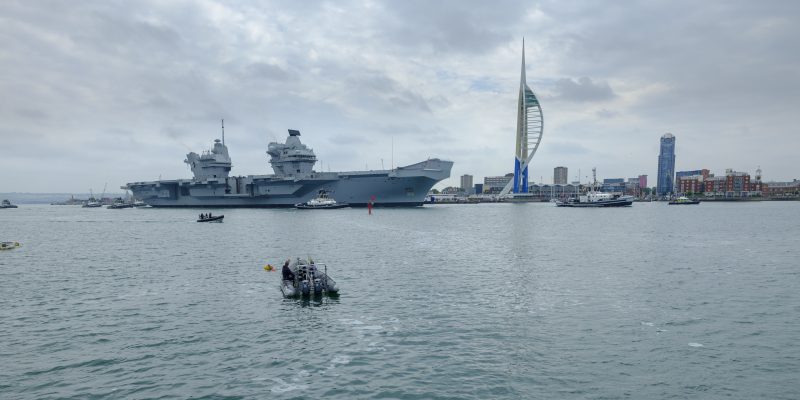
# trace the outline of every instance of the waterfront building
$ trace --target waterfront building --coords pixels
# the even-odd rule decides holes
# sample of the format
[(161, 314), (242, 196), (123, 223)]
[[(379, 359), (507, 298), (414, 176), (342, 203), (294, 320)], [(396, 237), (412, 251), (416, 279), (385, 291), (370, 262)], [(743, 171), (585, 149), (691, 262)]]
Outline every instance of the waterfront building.
[(484, 177), (484, 182), (483, 187), (485, 193), (496, 194), (501, 193), (508, 184), (512, 181), (514, 177), (514, 173), (510, 173), (503, 176), (494, 176)]
[(641, 193), (641, 188), (639, 184), (639, 177), (635, 177), (633, 178), (628, 178), (628, 179), (625, 185), (625, 190), (624, 194), (629, 195), (636, 196), (638, 197)]
[(639, 182), (639, 186), (640, 190), (644, 189), (648, 187), (647, 183), (647, 175), (640, 175), (638, 176)]
[(541, 107), (538, 99), (526, 82), (526, 71), (524, 45), (524, 38), (523, 41), (520, 86), (519, 92), (516, 136), (514, 172), (511, 179), (499, 194), (506, 195), (513, 189), (513, 193), (528, 193), (528, 166), (540, 144), (543, 132), (543, 116)]
[(756, 181), (751, 183), (751, 181), (749, 173), (735, 171), (727, 168), (724, 176), (710, 176), (704, 180), (704, 192), (706, 196), (738, 197), (761, 196), (763, 189), (763, 185), (760, 179), (760, 169)]
[(675, 175), (675, 179), (674, 192), (682, 194), (695, 193), (701, 193), (705, 192), (705, 182), (709, 177), (713, 176), (708, 169), (699, 169), (701, 170), (681, 171), (677, 171)]
[(660, 153), (658, 157), (657, 195), (662, 196), (666, 195), (672, 192), (674, 188), (675, 156), (675, 137), (670, 133), (665, 133), (660, 140)]
[(709, 175), (711, 170), (705, 169), (700, 169), (702, 170), (682, 171), (678, 171), (675, 173), (676, 179), (681, 177), (696, 176), (702, 176), (706, 179)]
[(599, 190), (602, 192), (613, 193), (624, 193), (626, 185), (624, 178), (605, 178), (602, 183)]
[(770, 197), (777, 198), (800, 197), (800, 180), (795, 179), (792, 181), (779, 182), (773, 181), (763, 183), (762, 188), (764, 194)]
[(704, 177), (702, 174), (688, 176), (684, 175), (676, 178), (676, 187), (675, 192), (682, 194), (697, 193), (701, 193), (705, 192), (705, 182), (708, 178), (708, 176)]
[(441, 194), (454, 195), (459, 194), (460, 190), (460, 188), (456, 187), (448, 186), (450, 187), (445, 187), (445, 188), (441, 190)]
[[(689, 192), (680, 189), (682, 186), (691, 187), (697, 186), (698, 178), (701, 185), (703, 181), (709, 177), (710, 171), (707, 169), (700, 169), (702, 170), (680, 171), (675, 172), (675, 179), (674, 192), (679, 193), (687, 193)], [(688, 183), (681, 183), (682, 180)], [(697, 191), (693, 191), (691, 192), (697, 193)]]
[(482, 194), (484, 191), (484, 185), (481, 183), (478, 183), (474, 184), (474, 193), (477, 194)]
[(460, 187), (462, 191), (468, 194), (473, 194), (469, 192), (473, 189), (473, 176), (468, 174), (466, 174), (461, 176), (460, 181)]
[(566, 167), (560, 166), (554, 168), (554, 184), (567, 184), (568, 182), (568, 168)]
[(548, 201), (552, 199), (563, 199), (580, 194), (585, 188), (583, 185), (575, 184), (536, 184), (532, 182), (529, 185), (529, 193), (532, 198), (541, 200), (542, 201)]

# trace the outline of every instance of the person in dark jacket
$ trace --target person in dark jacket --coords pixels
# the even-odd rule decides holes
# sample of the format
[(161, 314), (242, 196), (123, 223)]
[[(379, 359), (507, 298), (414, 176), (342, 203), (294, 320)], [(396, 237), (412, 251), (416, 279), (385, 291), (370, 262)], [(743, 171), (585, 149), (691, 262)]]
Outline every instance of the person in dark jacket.
[(288, 261), (287, 259), (282, 268), (282, 273), (283, 279), (284, 281), (288, 280), (290, 281), (294, 281), (295, 277), (294, 273), (293, 273), (289, 267), (289, 259)]

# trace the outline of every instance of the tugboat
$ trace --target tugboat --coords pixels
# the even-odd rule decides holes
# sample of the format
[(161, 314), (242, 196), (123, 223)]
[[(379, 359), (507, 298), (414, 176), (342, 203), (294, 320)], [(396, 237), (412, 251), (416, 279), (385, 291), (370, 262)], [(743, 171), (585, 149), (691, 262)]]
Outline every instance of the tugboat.
[(103, 198), (105, 194), (106, 186), (104, 186), (103, 193), (101, 196), (101, 200), (97, 200), (94, 196), (92, 191), (90, 188), (90, 196), (88, 200), (84, 203), (82, 207), (85, 208), (98, 208), (102, 207), (102, 198)]
[(319, 190), (317, 197), (310, 200), (304, 203), (295, 204), (295, 208), (302, 209), (336, 209), (340, 208), (349, 207), (349, 204), (345, 203), (339, 203), (332, 198), (330, 198), (325, 190)]
[(307, 261), (297, 258), (288, 265), (291, 272), (291, 276), (283, 276), (280, 287), (284, 297), (310, 296), (313, 295), (318, 296), (323, 294), (334, 295), (338, 294), (338, 288), (335, 281), (327, 274), (327, 265), (316, 263), (310, 259)]
[(686, 205), (699, 204), (700, 202), (699, 200), (693, 199), (689, 199), (689, 198), (685, 196), (681, 196), (677, 198), (668, 202), (669, 205)]
[(18, 206), (11, 203), (9, 200), (5, 199), (0, 203), (0, 208), (4, 209), (7, 208), (18, 208)]
[(618, 207), (631, 206), (634, 200), (629, 196), (617, 196), (607, 193), (597, 192), (595, 188), (597, 183), (596, 178), (596, 168), (593, 168), (593, 183), (590, 191), (583, 195), (578, 196), (578, 198), (571, 198), (566, 201), (556, 202), (556, 206), (561, 207)]
[(97, 208), (102, 207), (102, 203), (93, 198), (91, 198), (85, 202), (82, 207), (85, 208)]

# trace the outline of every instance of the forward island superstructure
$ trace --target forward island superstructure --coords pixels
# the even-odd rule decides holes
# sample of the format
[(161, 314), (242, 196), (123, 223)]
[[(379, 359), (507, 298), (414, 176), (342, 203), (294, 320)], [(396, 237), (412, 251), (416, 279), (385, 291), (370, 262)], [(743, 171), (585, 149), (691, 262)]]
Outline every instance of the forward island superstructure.
[(429, 190), (438, 182), (449, 177), (453, 162), (435, 158), (394, 169), (344, 172), (319, 172), (312, 169), (317, 160), (314, 151), (300, 141), (300, 131), (290, 130), (285, 143), (271, 142), (267, 150), (274, 175), (230, 176), (232, 162), (224, 141), (215, 140), (212, 149), (201, 154), (190, 152), (184, 161), (195, 176), (191, 179), (162, 180), (145, 182), (132, 182), (121, 187), (132, 192), (134, 197), (154, 207), (290, 207), (311, 200), (322, 190), (339, 200), (354, 206), (365, 206), (371, 203), (377, 206), (421, 206)]

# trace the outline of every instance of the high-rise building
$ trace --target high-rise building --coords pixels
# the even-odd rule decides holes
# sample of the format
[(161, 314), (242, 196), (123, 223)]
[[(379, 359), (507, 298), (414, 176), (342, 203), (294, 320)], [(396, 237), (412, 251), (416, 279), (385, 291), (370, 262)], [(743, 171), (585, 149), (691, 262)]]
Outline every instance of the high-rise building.
[(647, 184), (647, 175), (639, 175), (639, 188), (643, 190), (644, 189), (648, 187)]
[(567, 184), (568, 176), (568, 168), (566, 167), (560, 166), (554, 168), (554, 184)]
[(674, 185), (675, 163), (675, 137), (670, 133), (665, 133), (660, 140), (660, 153), (658, 159), (657, 191), (657, 195), (663, 196), (673, 192)]
[(460, 189), (464, 192), (470, 192), (473, 188), (473, 176), (468, 174), (466, 174), (461, 176), (460, 181)]

